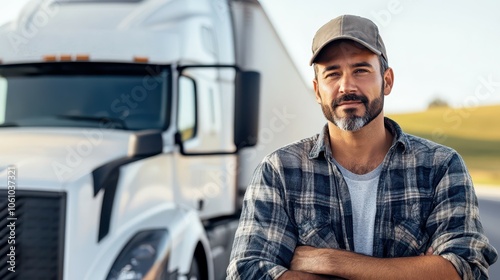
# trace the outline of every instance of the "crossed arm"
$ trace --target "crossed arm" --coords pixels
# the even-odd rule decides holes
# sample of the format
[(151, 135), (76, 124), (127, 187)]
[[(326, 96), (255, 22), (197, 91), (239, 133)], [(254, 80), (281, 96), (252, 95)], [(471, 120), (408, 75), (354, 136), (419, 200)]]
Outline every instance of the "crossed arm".
[(377, 258), (359, 254), (353, 252), (337, 249), (325, 249), (306, 246), (301, 246), (296, 248), (290, 269), (279, 278), (280, 280), (297, 279), (329, 279), (333, 276), (338, 277), (336, 279), (461, 279), (453, 265), (447, 260), (440, 256), (433, 255), (431, 250), (423, 256), (396, 258)]

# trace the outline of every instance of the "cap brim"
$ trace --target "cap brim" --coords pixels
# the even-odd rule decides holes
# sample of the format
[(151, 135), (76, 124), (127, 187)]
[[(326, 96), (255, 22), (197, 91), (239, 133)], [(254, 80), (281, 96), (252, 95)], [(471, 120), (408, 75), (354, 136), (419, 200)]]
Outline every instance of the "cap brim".
[(310, 66), (312, 65), (317, 57), (326, 46), (331, 43), (338, 40), (351, 40), (361, 44), (362, 45), (374, 53), (378, 55), (379, 55), (383, 54), (378, 50), (373, 47), (369, 44), (357, 38), (350, 36), (349, 36), (343, 35), (345, 36), (341, 36), (337, 37), (325, 42), (321, 47), (320, 46), (316, 52), (315, 52), (310, 60)]

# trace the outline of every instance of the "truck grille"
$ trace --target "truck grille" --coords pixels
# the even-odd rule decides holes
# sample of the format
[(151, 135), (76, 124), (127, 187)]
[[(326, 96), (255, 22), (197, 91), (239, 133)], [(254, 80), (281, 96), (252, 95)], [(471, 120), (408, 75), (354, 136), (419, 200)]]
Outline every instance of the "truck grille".
[[(13, 279), (20, 280), (28, 279), (33, 280), (41, 279), (62, 280), (63, 271), (64, 234), (66, 193), (23, 191), (17, 189), (15, 193), (15, 216), (17, 220), (9, 220), (10, 214), (8, 210), (9, 201), (6, 190), (0, 190), (0, 279), (9, 280)], [(12, 253), (11, 246), (15, 246), (15, 272), (9, 272), (11, 256), (7, 256)], [(10, 222), (15, 222), (15, 244), (8, 238), (11, 234)]]

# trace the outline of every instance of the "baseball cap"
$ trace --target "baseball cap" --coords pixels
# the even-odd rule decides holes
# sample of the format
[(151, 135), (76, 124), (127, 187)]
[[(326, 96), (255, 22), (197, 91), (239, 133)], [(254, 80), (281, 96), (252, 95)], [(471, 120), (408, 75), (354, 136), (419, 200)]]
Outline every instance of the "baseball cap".
[(387, 62), (388, 60), (385, 47), (377, 26), (370, 20), (359, 16), (351, 15), (343, 15), (333, 19), (321, 27), (316, 33), (313, 39), (312, 48), (313, 54), (309, 64), (312, 65), (319, 54), (325, 46), (334, 41), (342, 39), (352, 40), (361, 44), (377, 55), (382, 55)]

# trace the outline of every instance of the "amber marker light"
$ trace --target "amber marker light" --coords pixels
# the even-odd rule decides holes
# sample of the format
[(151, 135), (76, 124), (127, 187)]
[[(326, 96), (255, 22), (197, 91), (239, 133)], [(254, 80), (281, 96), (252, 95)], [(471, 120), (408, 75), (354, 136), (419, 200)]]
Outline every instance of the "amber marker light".
[(76, 61), (88, 61), (90, 60), (90, 56), (87, 54), (77, 54), (76, 57)]
[(148, 63), (149, 59), (148, 57), (142, 56), (135, 56), (134, 58), (134, 62), (139, 63)]
[(56, 55), (44, 55), (43, 57), (43, 61), (49, 62), (53, 62), (57, 61), (57, 59)]
[(60, 59), (60, 61), (66, 61), (64, 62), (70, 61), (72, 60), (72, 56), (69, 54), (61, 54)]

